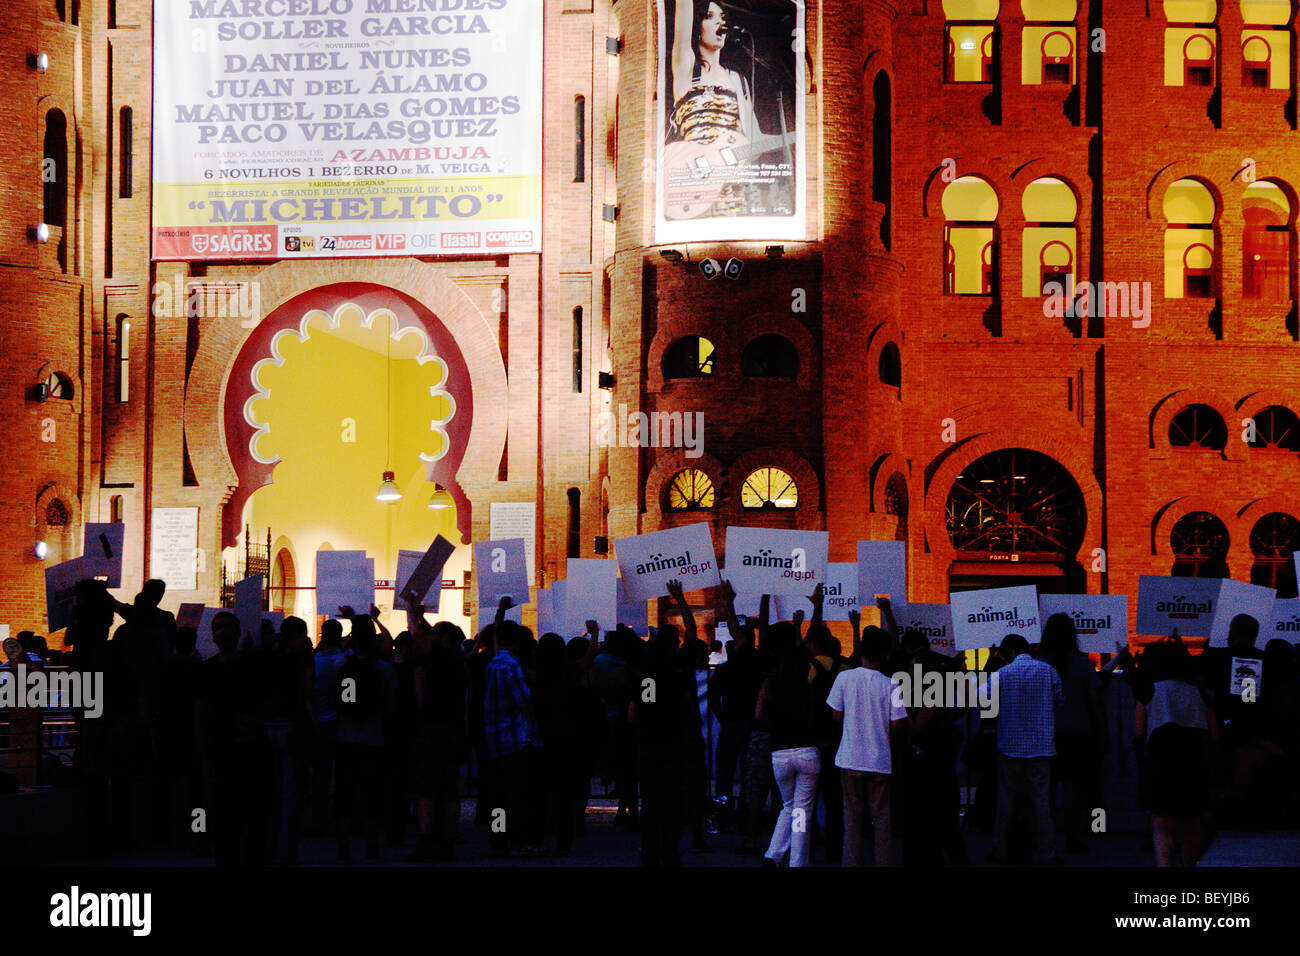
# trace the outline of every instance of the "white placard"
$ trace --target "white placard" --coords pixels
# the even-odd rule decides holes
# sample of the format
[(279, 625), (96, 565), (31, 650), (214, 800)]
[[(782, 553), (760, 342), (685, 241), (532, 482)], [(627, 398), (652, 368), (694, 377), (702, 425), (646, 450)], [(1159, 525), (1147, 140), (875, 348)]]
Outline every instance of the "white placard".
[(629, 627), (639, 636), (643, 636), (648, 633), (648, 603), (643, 600), (634, 599), (628, 593), (621, 577), (617, 585), (617, 620), (618, 624)]
[(928, 638), (931, 650), (952, 657), (958, 653), (953, 630), (952, 608), (949, 604), (926, 603), (910, 603), (894, 604), (891, 600), (891, 609), (900, 632), (910, 629), (918, 631)]
[(304, 0), (252, 3), (235, 0), (165, 0), (153, 4), (152, 217), (154, 259), (274, 259), (541, 252), (543, 104), (543, 4), (534, 0), (365, 0)]
[[(849, 621), (849, 610), (858, 610), (858, 565), (853, 562), (828, 562), (823, 605), (823, 621)], [(776, 604), (776, 611), (778, 620), (792, 620), (796, 610), (803, 610), (805, 619), (810, 621), (813, 613), (812, 603), (807, 596), (776, 595), (773, 599)], [(813, 588), (808, 588), (808, 594), (812, 593)]]
[(554, 593), (552, 589), (540, 588), (535, 591), (535, 604), (537, 616), (537, 621), (535, 637), (540, 640), (546, 633), (554, 633), (563, 636), (563, 627), (562, 616), (556, 612), (554, 605)]
[(475, 543), (473, 547), (474, 575), (480, 607), (495, 610), (502, 597), (509, 596), (517, 607), (530, 602), (525, 545), (524, 539), (514, 538)]
[(202, 660), (206, 660), (220, 653), (212, 637), (212, 622), (216, 615), (226, 609), (220, 608), (204, 607), (198, 624), (196, 628), (196, 651)]
[(906, 586), (906, 543), (899, 541), (859, 541), (857, 545), (857, 565), (858, 581), (856, 586), (860, 604), (864, 606), (875, 606), (876, 596), (881, 594), (888, 595), (892, 603), (905, 602), (907, 597)]
[(1020, 634), (1030, 645), (1041, 641), (1041, 623), (1036, 586), (1030, 585), (1004, 588), (976, 590), (950, 593), (950, 599), (956, 648), (960, 650), (987, 648), (1000, 643), (1009, 634)]
[(534, 502), (493, 502), (490, 506), (489, 539), (496, 540), (518, 538), (524, 540), (527, 565), (527, 579), (530, 584), (536, 580), (535, 566), (536, 506)]
[(796, 596), (809, 594), (817, 584), (825, 582), (829, 547), (828, 532), (729, 526), (726, 530), (726, 574), (736, 593), (746, 592)]
[(93, 577), (87, 568), (83, 558), (79, 557), (45, 568), (45, 576), (48, 629), (52, 632), (64, 629), (71, 623), (72, 612), (75, 601), (75, 587), (80, 581)]
[[(735, 611), (738, 618), (751, 619), (757, 619), (761, 609), (762, 594), (737, 594), (733, 602)], [(773, 613), (772, 600), (769, 599), (769, 616)]]
[[(234, 589), (234, 604), (233, 611), (240, 622), (241, 642), (245, 636), (250, 636), (255, 646), (261, 644), (261, 633), (263, 582), (263, 575), (257, 574), (246, 578), (236, 583)], [(358, 608), (358, 613), (368, 613), (369, 605), (363, 610)]]
[[(494, 623), (496, 616), (496, 605), (489, 608), (480, 606), (478, 613), (478, 630), (481, 631), (488, 626)], [(512, 621), (518, 624), (522, 624), (522, 606), (511, 607), (506, 613), (505, 620)]]
[(274, 611), (267, 611), (262, 613), (262, 620), (270, 622), (277, 634), (280, 632), (285, 616), (284, 612)]
[(1293, 645), (1300, 645), (1300, 598), (1279, 599), (1275, 599), (1271, 620), (1266, 627), (1262, 625), (1260, 635), (1260, 645), (1266, 645), (1268, 639), (1279, 638), (1287, 641)]
[(1080, 650), (1085, 653), (1115, 653), (1117, 644), (1127, 644), (1127, 595), (1059, 594), (1043, 594), (1038, 597), (1041, 616), (1044, 623), (1052, 614), (1065, 613), (1074, 621)]
[(1229, 694), (1238, 697), (1243, 697), (1248, 686), (1257, 699), (1261, 696), (1262, 686), (1263, 660), (1256, 658), (1246, 658), (1233, 656), (1231, 662)]
[(681, 580), (685, 592), (717, 586), (720, 582), (709, 524), (698, 523), (615, 540), (614, 545), (618, 564), (630, 597), (640, 600), (652, 600), (667, 594), (666, 582), (676, 579)]
[(367, 614), (374, 601), (374, 560), (366, 557), (364, 551), (318, 551), (316, 555), (316, 614), (339, 617), (339, 607), (350, 606), (358, 614)]
[(1181, 636), (1210, 637), (1222, 579), (1140, 575), (1139, 582), (1137, 617), (1137, 634), (1168, 636), (1175, 627)]
[(573, 634), (585, 633), (587, 619), (596, 621), (602, 633), (612, 630), (617, 625), (618, 592), (617, 564), (613, 560), (568, 558), (565, 583), (566, 606), (565, 613), (566, 629)]
[[(405, 608), (401, 596), (406, 584), (424, 557), (424, 553), (412, 550), (399, 550), (396, 567), (394, 608)], [(440, 608), (440, 599), (443, 577), (440, 571), (425, 593), (420, 598), (420, 602), (427, 611), (438, 612)]]
[(125, 534), (125, 525), (121, 523), (92, 523), (85, 524), (83, 546), (83, 555), (88, 570), (96, 577), (106, 576), (108, 588), (117, 588), (121, 586), (122, 565)]
[(1246, 614), (1255, 619), (1262, 634), (1273, 618), (1273, 608), (1276, 598), (1275, 589), (1245, 583), (1229, 579), (1222, 579), (1210, 635), (1209, 647), (1227, 647), (1229, 631), (1232, 619), (1239, 614)]
[(195, 507), (158, 507), (152, 509), (149, 577), (164, 580), (168, 591), (193, 591), (197, 589), (197, 573), (199, 562), (198, 534), (199, 530), (199, 509)]

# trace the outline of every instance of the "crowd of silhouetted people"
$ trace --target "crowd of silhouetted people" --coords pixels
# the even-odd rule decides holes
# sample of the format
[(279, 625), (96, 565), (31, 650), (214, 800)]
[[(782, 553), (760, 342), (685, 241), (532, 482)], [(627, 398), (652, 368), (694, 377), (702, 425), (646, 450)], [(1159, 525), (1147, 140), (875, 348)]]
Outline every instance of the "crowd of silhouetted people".
[[(678, 583), (668, 584), (675, 615), (645, 639), (623, 625), (602, 634), (593, 620), (582, 637), (540, 636), (506, 618), (509, 599), (475, 638), (410, 602), (404, 631), (392, 636), (375, 609), (340, 608), (314, 639), (300, 617), (243, 634), (236, 614), (222, 611), (211, 620), (212, 657), (200, 657), (197, 633), (160, 608), (163, 583), (150, 580), (131, 605), (116, 601), (101, 581), (81, 583), (61, 656), (30, 631), (5, 644), (6, 668), (54, 663), (105, 675), (103, 716), (79, 719), (73, 778), (83, 789), (92, 849), (108, 854), (158, 842), (227, 864), (297, 864), (303, 835), (333, 837), (339, 862), (353, 861), (358, 839), (366, 861), (450, 862), (466, 852), (462, 800), (473, 794), (474, 825), (486, 829), (489, 853), (526, 857), (600, 851), (586, 825), (594, 780), (617, 798), (613, 827), (638, 832), (643, 866), (679, 866), (683, 851), (709, 852), (714, 834), (738, 830), (738, 853), (761, 857), (765, 866), (894, 864), (897, 839), (905, 866), (968, 863), (966, 833), (975, 828), (994, 834), (989, 862), (1052, 863), (1097, 844), (1123, 753), (1137, 755), (1140, 807), (1150, 814), (1156, 863), (1194, 865), (1220, 827), (1293, 827), (1300, 819), (1300, 694), (1294, 646), (1276, 639), (1257, 650), (1258, 623), (1243, 615), (1233, 621), (1228, 647), (1193, 655), (1178, 635), (1110, 656), (1080, 654), (1073, 623), (1065, 614), (1047, 619), (1039, 646), (1012, 633), (979, 661), (981, 675), (996, 675), (997, 715), (980, 715), (971, 701), (903, 699), (890, 675), (965, 672), (967, 657), (940, 655), (918, 631), (898, 631), (888, 601), (879, 601), (882, 626), (865, 626), (853, 611), (851, 654), (822, 622), (820, 586), (810, 597), (813, 617), (768, 623), (768, 597), (755, 618), (737, 618), (732, 590), (723, 582), (722, 603), (729, 643), (705, 643)], [(1137, 704), (1134, 726), (1111, 726), (1101, 690), (1111, 680), (1126, 680)]]

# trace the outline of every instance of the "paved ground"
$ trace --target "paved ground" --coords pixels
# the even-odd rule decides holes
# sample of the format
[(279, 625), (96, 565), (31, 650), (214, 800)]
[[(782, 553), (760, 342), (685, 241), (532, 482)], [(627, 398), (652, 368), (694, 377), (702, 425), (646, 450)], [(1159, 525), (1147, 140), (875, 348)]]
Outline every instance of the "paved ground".
[[(614, 801), (594, 798), (586, 816), (586, 835), (579, 836), (568, 856), (549, 855), (535, 858), (496, 858), (488, 852), (488, 830), (473, 823), (474, 801), (469, 799), (462, 802), (461, 844), (457, 847), (459, 866), (510, 867), (614, 867), (639, 865), (639, 834), (614, 826)], [(1300, 866), (1300, 831), (1276, 831), (1265, 833), (1221, 832), (1201, 862), (1201, 866)], [(1066, 854), (1066, 867), (1150, 867), (1153, 863), (1148, 835), (1136, 831), (1092, 835), (1088, 852)], [(710, 852), (690, 852), (688, 838), (683, 839), (682, 865), (688, 867), (759, 867), (760, 856), (738, 854), (739, 835), (730, 831), (709, 835)], [(73, 859), (61, 862), (79, 866), (211, 866), (211, 859), (158, 848), (94, 859)], [(299, 851), (304, 867), (336, 867), (336, 843), (332, 838), (308, 837), (302, 839)], [(969, 857), (974, 865), (982, 866), (991, 848), (991, 836), (976, 831), (965, 834)], [(409, 831), (403, 848), (384, 847), (382, 864), (351, 863), (349, 867), (360, 868), (377, 865), (401, 866), (415, 839)], [(353, 840), (354, 861), (363, 855), (360, 837)], [(826, 866), (819, 851), (814, 857), (813, 866)], [(901, 861), (896, 845), (896, 864)]]

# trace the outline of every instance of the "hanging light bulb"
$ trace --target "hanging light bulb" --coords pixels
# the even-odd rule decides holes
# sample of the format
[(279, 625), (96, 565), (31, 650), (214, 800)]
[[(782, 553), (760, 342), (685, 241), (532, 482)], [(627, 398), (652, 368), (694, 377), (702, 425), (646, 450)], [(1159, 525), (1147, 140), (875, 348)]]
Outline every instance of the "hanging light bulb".
[(434, 510), (442, 510), (451, 508), (454, 503), (451, 495), (447, 490), (435, 485), (435, 489), (429, 502), (428, 508)]
[(379, 491), (376, 495), (376, 501), (386, 502), (390, 502), (402, 499), (403, 495), (394, 480), (394, 472), (390, 471), (384, 471), (383, 478)]

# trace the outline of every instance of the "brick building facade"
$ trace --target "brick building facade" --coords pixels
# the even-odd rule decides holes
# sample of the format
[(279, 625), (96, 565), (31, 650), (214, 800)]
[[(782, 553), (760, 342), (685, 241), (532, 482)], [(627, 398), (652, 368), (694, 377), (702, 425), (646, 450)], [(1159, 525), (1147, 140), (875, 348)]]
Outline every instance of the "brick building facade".
[[(1046, 589), (1135, 594), (1140, 573), (1226, 573), (1296, 591), (1288, 555), (1300, 542), (1300, 496), (1289, 490), (1300, 446), (1300, 397), (1286, 353), (1300, 338), (1295, 305), (1296, 115), (1294, 3), (1181, 0), (1107, 5), (1079, 0), (807, 0), (805, 7), (807, 234), (804, 241), (655, 245), (653, 225), (657, 47), (654, 0), (545, 0), (543, 254), (251, 262), (150, 263), (151, 4), (143, 0), (11, 0), (0, 13), (9, 68), (0, 79), (3, 120), (0, 357), (7, 440), (0, 499), (0, 601), (12, 626), (43, 628), (43, 566), (79, 554), (82, 522), (124, 520), (128, 536), (123, 596), (149, 576), (150, 514), (159, 506), (200, 509), (198, 588), (167, 599), (216, 603), (223, 547), (234, 544), (249, 480), (227, 445), (233, 367), (292, 301), (328, 301), (359, 284), (391, 290), (428, 310), (463, 358), (475, 407), (455, 472), (429, 476), (454, 489), (464, 536), (486, 539), (491, 502), (536, 502), (539, 585), (564, 577), (565, 556), (596, 556), (602, 540), (707, 519), (720, 549), (725, 526), (736, 523), (829, 530), (833, 560), (852, 560), (858, 538), (906, 540), (911, 601), (945, 601), (949, 588), (1030, 579)], [(704, 452), (604, 443), (604, 421), (615, 412), (704, 414)], [(259, 323), (152, 308), (154, 282), (214, 288), (251, 279), (261, 287)], [(1048, 282), (1124, 283), (1132, 302), (1101, 286), (1113, 306), (1055, 314), (1040, 290)], [(746, 263), (740, 280), (704, 279), (697, 264), (705, 257)], [(739, 20), (758, 1), (724, 5)], [(55, 387), (44, 402), (31, 389), (45, 380)], [(586, 127), (575, 137), (576, 97)]]

